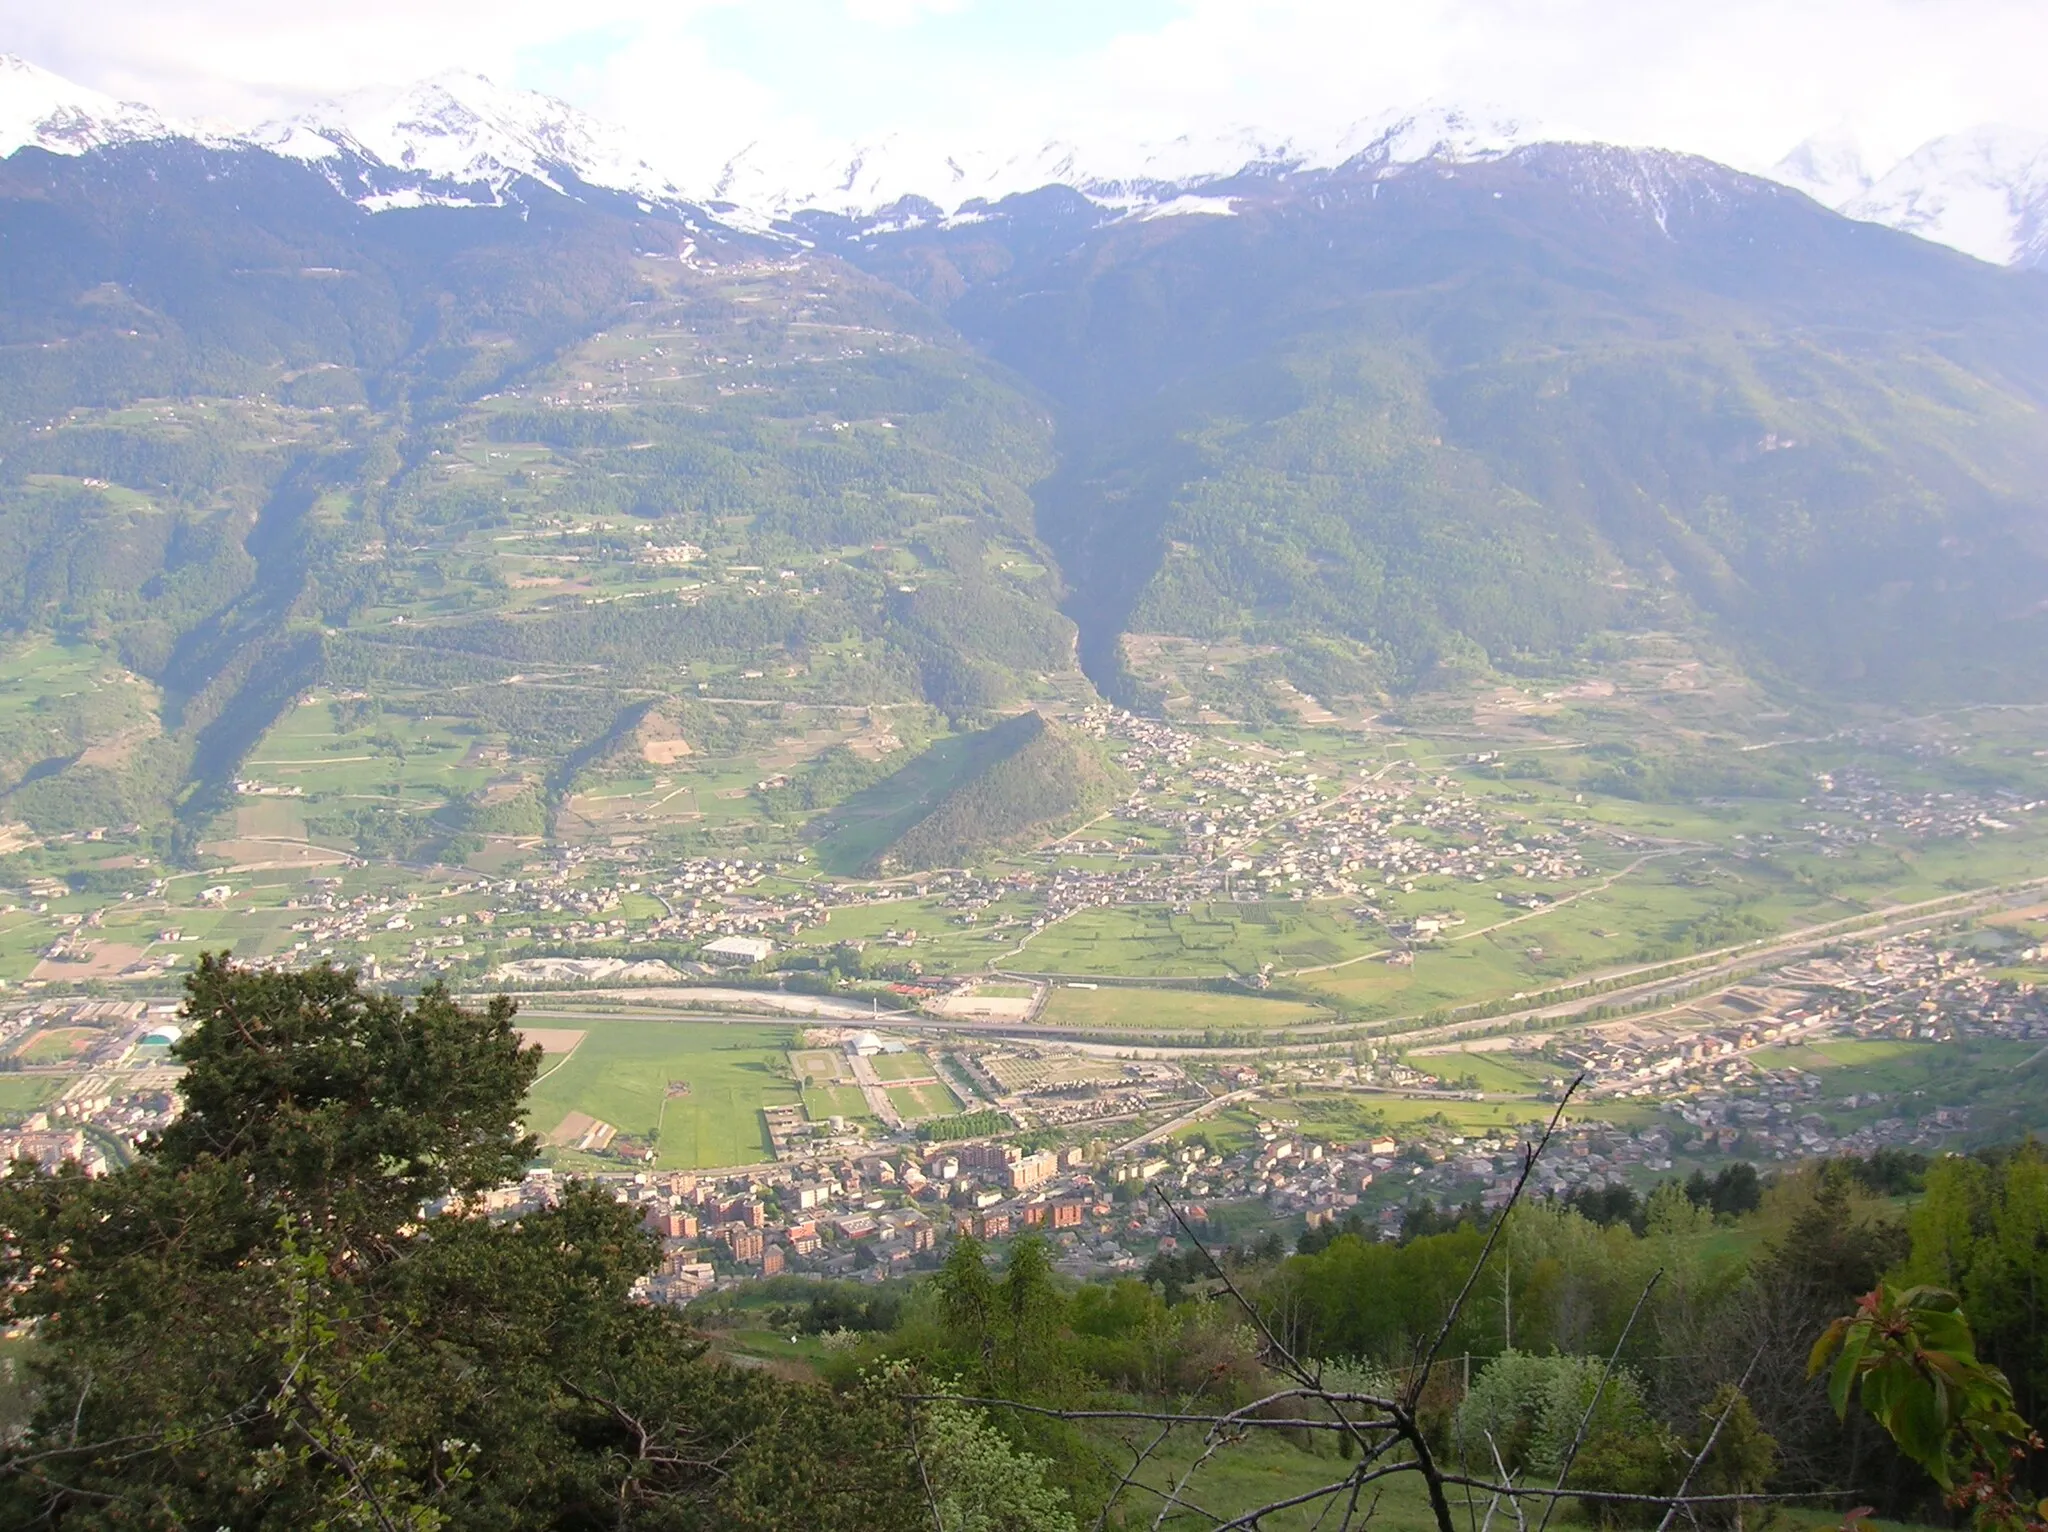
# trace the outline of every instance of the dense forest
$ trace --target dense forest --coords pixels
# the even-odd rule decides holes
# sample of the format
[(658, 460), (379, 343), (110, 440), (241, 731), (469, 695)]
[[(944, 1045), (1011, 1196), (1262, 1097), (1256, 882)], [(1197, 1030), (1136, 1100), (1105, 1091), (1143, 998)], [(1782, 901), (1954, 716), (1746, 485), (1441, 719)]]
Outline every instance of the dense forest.
[(874, 858), (876, 872), (968, 866), (993, 851), (1018, 848), (1072, 829), (1110, 802), (1121, 775), (1092, 741), (1032, 710), (1009, 719), (969, 740), (969, 765), (961, 778), (935, 805)]

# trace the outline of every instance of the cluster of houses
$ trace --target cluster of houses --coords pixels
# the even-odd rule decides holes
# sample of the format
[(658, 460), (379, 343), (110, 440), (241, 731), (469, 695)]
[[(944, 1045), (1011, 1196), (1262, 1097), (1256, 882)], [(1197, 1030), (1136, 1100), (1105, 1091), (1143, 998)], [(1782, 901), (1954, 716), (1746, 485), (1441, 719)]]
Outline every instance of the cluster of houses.
[[(646, 1281), (646, 1297), (683, 1302), (720, 1282), (798, 1271), (876, 1279), (931, 1264), (940, 1245), (958, 1234), (997, 1240), (1033, 1228), (1060, 1235), (1110, 1211), (1087, 1169), (1083, 1149), (1029, 1151), (1010, 1144), (978, 1143), (889, 1156), (867, 1155), (834, 1163), (808, 1161), (752, 1176), (647, 1172), (598, 1178), (618, 1199), (640, 1208), (644, 1226), (663, 1243), (660, 1270)], [(500, 1214), (549, 1203), (560, 1194), (554, 1172), (538, 1168), (517, 1185), (488, 1193), (479, 1210)]]
[(1800, 802), (1824, 816), (1799, 825), (1800, 830), (1822, 843), (1824, 850), (1876, 843), (1900, 833), (1919, 840), (1959, 838), (1970, 839), (2011, 830), (2017, 817), (2035, 812), (2042, 803), (2010, 789), (1919, 791), (1893, 787), (1865, 768), (1849, 767), (1815, 776), (1815, 792)]
[(104, 1148), (79, 1128), (53, 1129), (45, 1125), (0, 1130), (0, 1165), (9, 1165), (22, 1160), (34, 1161), (42, 1171), (54, 1173), (67, 1163), (75, 1163), (89, 1176), (102, 1176), (111, 1168)]

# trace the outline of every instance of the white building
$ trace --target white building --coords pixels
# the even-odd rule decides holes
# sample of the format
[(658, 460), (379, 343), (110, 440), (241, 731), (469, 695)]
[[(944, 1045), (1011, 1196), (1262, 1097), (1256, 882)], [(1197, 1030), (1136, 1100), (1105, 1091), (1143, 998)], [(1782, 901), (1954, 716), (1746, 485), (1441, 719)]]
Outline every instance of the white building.
[(741, 963), (752, 964), (764, 961), (774, 953), (774, 944), (765, 938), (739, 936), (735, 935), (720, 938), (707, 944), (703, 949), (705, 957), (727, 959)]

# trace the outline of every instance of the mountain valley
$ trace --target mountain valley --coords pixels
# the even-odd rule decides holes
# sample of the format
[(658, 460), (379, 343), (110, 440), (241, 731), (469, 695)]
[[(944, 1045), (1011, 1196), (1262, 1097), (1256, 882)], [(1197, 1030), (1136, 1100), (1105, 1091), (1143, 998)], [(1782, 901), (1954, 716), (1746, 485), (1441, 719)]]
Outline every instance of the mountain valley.
[[(1784, 185), (1681, 154), (1388, 129), (1339, 162), (1273, 161), (1192, 182), (764, 213), (646, 179), (618, 143), (451, 88), (415, 153), (368, 116), (251, 141), (87, 129), (0, 160), (0, 622), (1, 979), (47, 1005), (162, 992), (207, 945), (276, 968), (332, 958), (391, 984), (514, 987), (573, 1018), (651, 984), (693, 1005), (798, 1005), (1000, 1030), (1027, 1013), (1067, 1038), (1323, 1048), (1374, 1036), (1445, 1048), (1570, 1012), (1664, 1010), (1763, 951), (1792, 966), (1835, 936), (1989, 917), (2030, 885), (2048, 776), (2033, 739), (2048, 688), (2048, 279), (1837, 214)], [(981, 1111), (962, 1079), (916, 1098)], [(706, 1140), (749, 1142), (751, 1106)]]

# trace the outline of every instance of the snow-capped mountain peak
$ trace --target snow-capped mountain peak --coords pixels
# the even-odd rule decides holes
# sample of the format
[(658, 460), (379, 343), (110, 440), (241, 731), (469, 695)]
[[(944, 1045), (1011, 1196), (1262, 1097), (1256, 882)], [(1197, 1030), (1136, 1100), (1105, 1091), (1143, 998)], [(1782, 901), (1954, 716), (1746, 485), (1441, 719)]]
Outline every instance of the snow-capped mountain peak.
[(1526, 144), (1560, 136), (1544, 132), (1529, 121), (1494, 110), (1430, 102), (1419, 107), (1382, 113), (1349, 124), (1321, 153), (1311, 152), (1306, 161), (1311, 168), (1349, 163), (1397, 166), (1435, 160), (1471, 162), (1496, 158)]
[(1433, 104), (1364, 117), (1323, 135), (1285, 136), (1247, 126), (1232, 126), (1121, 146), (1087, 145), (1056, 138), (1029, 149), (940, 147), (893, 135), (863, 144), (792, 152), (785, 146), (755, 142), (730, 158), (702, 195), (779, 218), (807, 209), (861, 217), (914, 197), (932, 202), (950, 216), (966, 205), (1056, 185), (1069, 187), (1108, 207), (1137, 211), (1214, 201), (1193, 196), (1203, 188), (1247, 173), (1281, 174), (1351, 165), (1387, 171), (1428, 159), (1467, 161), (1495, 157), (1538, 137), (1531, 127), (1503, 114)]
[(1880, 174), (1875, 175), (1852, 138), (1842, 131), (1807, 140), (1778, 163), (1770, 174), (1851, 218), (1886, 225), (1960, 250), (1993, 264), (2048, 266), (2048, 134), (1989, 123), (1933, 139)]
[(1895, 166), (1860, 195), (1840, 205), (1847, 216), (1891, 225), (1997, 264), (2038, 265), (2048, 261), (2048, 135), (2005, 126), (1987, 125), (1932, 140)]
[[(1280, 134), (1247, 125), (1208, 129), (1150, 141), (1048, 140), (1031, 147), (943, 145), (899, 134), (852, 146), (761, 140), (732, 153), (716, 173), (681, 184), (638, 152), (625, 131), (550, 96), (504, 87), (474, 73), (450, 72), (405, 86), (362, 90), (240, 134), (204, 133), (68, 80), (18, 57), (0, 54), (0, 159), (28, 146), (68, 156), (139, 141), (193, 139), (218, 149), (260, 148), (316, 166), (343, 192), (371, 211), (426, 204), (491, 205), (520, 200), (522, 181), (574, 195), (609, 192), (692, 219), (709, 202), (727, 224), (759, 231), (806, 209), (868, 218), (912, 199), (939, 206), (941, 217), (977, 216), (974, 205), (1054, 185), (1073, 188), (1114, 215), (1230, 214), (1234, 179), (1325, 171), (1393, 175), (1414, 164), (1483, 161), (1535, 142), (1573, 139), (1500, 113), (1438, 103), (1366, 116), (1330, 131)], [(1879, 175), (1846, 130), (1811, 137), (1780, 160), (1771, 175), (1847, 216), (1889, 225), (1995, 263), (2048, 267), (2048, 133), (1988, 125), (1936, 138)]]
[(1770, 171), (1773, 178), (1802, 192), (1829, 208), (1838, 209), (1869, 191), (1874, 179), (1859, 143), (1845, 127), (1808, 138), (1781, 159)]
[(16, 56), (0, 54), (0, 158), (28, 146), (56, 153), (74, 155), (120, 143), (178, 136), (181, 132), (149, 107), (120, 101), (76, 84)]
[(383, 188), (364, 200), (374, 206), (437, 201), (501, 200), (516, 181), (525, 177), (562, 191), (566, 178), (644, 198), (673, 202), (682, 195), (671, 181), (630, 151), (623, 131), (549, 96), (499, 86), (481, 75), (449, 71), (405, 87), (365, 89), (323, 104), (289, 119), (260, 126), (246, 136), (249, 143), (310, 162), (349, 160), (389, 173), (375, 178)]

